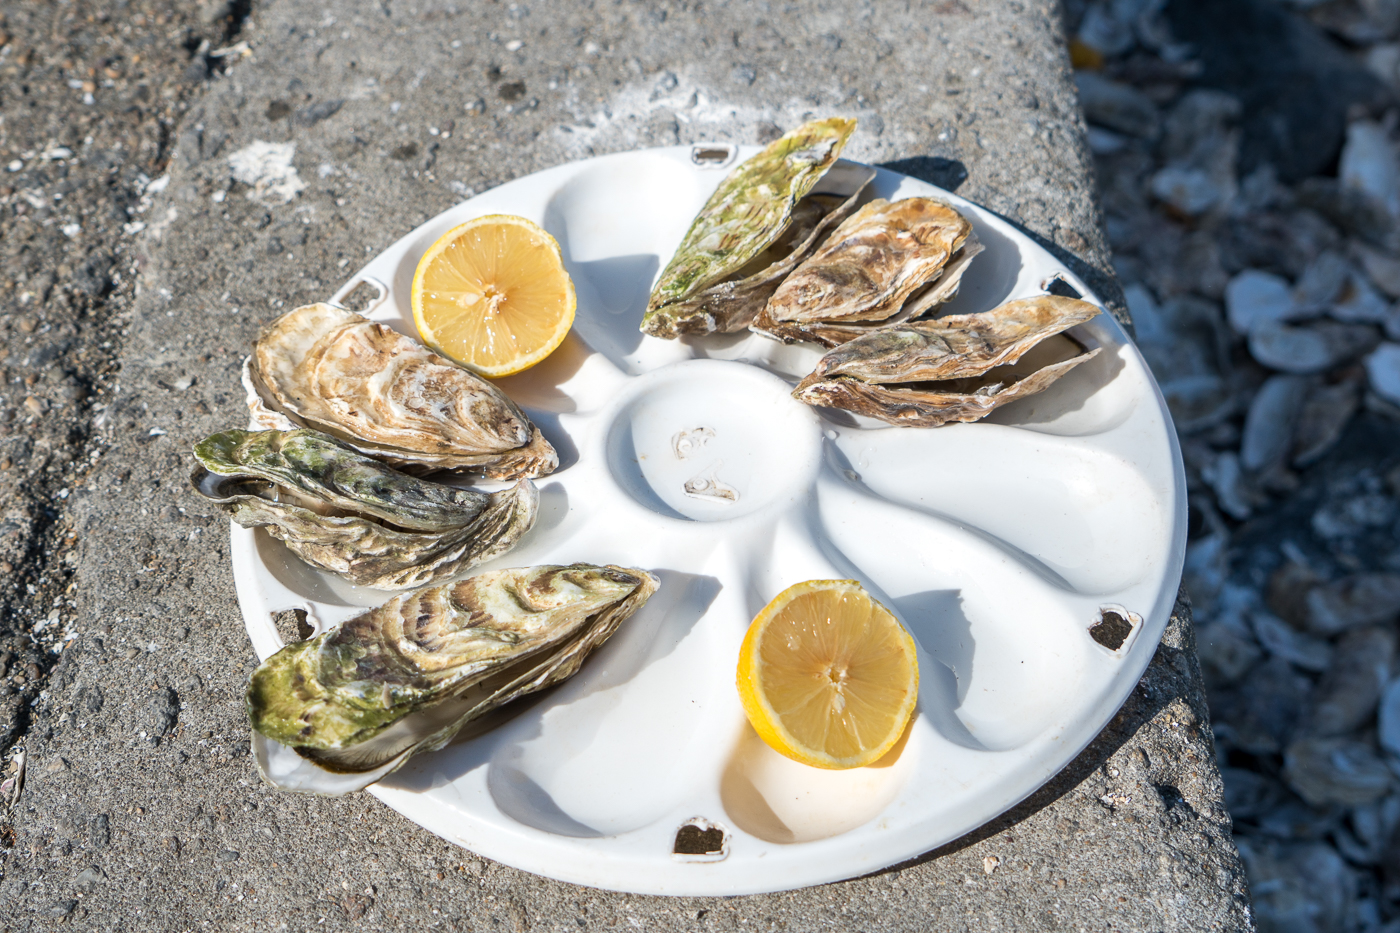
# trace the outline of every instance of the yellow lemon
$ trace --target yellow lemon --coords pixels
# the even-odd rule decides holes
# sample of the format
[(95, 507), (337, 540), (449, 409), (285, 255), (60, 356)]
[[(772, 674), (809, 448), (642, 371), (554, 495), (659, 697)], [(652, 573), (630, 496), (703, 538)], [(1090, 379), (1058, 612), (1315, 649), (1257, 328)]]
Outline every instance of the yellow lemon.
[(758, 734), (771, 748), (799, 762), (829, 770), (871, 765), (898, 742), (913, 714), (917, 700), (918, 672), (915, 643), (897, 619), (855, 580), (816, 580), (795, 584), (778, 595), (755, 618), (742, 642), (736, 682), (746, 714)]
[(489, 215), (454, 227), (432, 244), (418, 264), (412, 284), (411, 303), (419, 335), (427, 346), (486, 377), (500, 377), (519, 372), (541, 361), (562, 343), (574, 320), (577, 299), (555, 238), (529, 219), (507, 215)]

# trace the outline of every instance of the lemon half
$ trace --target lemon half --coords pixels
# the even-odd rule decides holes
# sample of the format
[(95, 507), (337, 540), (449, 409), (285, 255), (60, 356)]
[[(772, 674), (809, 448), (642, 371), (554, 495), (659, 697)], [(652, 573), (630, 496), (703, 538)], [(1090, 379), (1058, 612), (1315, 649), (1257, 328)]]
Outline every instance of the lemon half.
[(576, 292), (563, 263), (559, 245), (547, 231), (526, 218), (508, 215), (489, 215), (455, 226), (431, 245), (418, 264), (412, 284), (411, 300), (415, 323), (423, 342), (439, 353), (486, 377), (500, 377), (519, 372), (543, 360), (563, 342), (575, 318)]
[(847, 580), (815, 580), (797, 584), (781, 592), (755, 618), (742, 642), (736, 682), (746, 714), (759, 736), (773, 749), (794, 760), (823, 769), (858, 768), (878, 760), (898, 742), (913, 714), (918, 694), (918, 671), (915, 642), (897, 619), (856, 581)]

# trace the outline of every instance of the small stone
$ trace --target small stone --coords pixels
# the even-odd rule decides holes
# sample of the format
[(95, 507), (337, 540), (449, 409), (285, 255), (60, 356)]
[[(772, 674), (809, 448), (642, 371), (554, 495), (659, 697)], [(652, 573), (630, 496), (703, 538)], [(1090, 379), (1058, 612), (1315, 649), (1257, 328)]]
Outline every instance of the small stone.
[(23, 404), (26, 411), (32, 416), (36, 417), (45, 413), (50, 405), (46, 400), (37, 396), (30, 395), (26, 397)]
[(1365, 367), (1369, 385), (1378, 396), (1394, 404), (1400, 404), (1400, 343), (1392, 342), (1384, 342), (1365, 358)]
[(1361, 395), (1359, 382), (1350, 380), (1330, 385), (1314, 387), (1298, 414), (1294, 431), (1291, 460), (1295, 467), (1306, 467), (1322, 458), (1337, 442), (1359, 406)]
[(1369, 744), (1349, 738), (1306, 737), (1292, 742), (1285, 751), (1284, 777), (1292, 789), (1309, 804), (1319, 807), (1335, 804), (1354, 806), (1373, 802), (1388, 793), (1393, 783), (1393, 775)]
[(1325, 640), (1296, 631), (1281, 619), (1269, 612), (1255, 611), (1251, 616), (1254, 632), (1259, 642), (1272, 655), (1283, 659), (1302, 669), (1312, 671), (1323, 671), (1333, 664), (1333, 647)]
[(1150, 140), (1156, 138), (1160, 129), (1160, 117), (1157, 106), (1149, 97), (1131, 86), (1113, 81), (1097, 73), (1080, 71), (1074, 75), (1086, 121), (1132, 136)]
[(100, 867), (94, 866), (84, 870), (77, 875), (75, 882), (77, 889), (85, 893), (91, 893), (107, 877)]
[(1263, 653), (1253, 639), (1241, 635), (1225, 624), (1213, 622), (1198, 626), (1196, 632), (1197, 648), (1204, 676), (1213, 689), (1235, 683), (1261, 659)]
[(1168, 163), (1200, 160), (1201, 153), (1218, 148), (1226, 135), (1242, 115), (1243, 108), (1239, 99), (1233, 95), (1213, 89), (1195, 89), (1182, 96), (1164, 120), (1160, 154), (1163, 161)]
[(299, 125), (308, 127), (316, 124), (332, 116), (339, 111), (344, 104), (344, 99), (334, 99), (319, 102), (310, 106), (297, 111), (292, 120)]
[(1149, 184), (1149, 189), (1154, 197), (1176, 209), (1179, 213), (1192, 217), (1197, 217), (1229, 201), (1234, 192), (1233, 174), (1214, 172), (1207, 168), (1189, 165), (1168, 165), (1154, 174)]
[(76, 909), (78, 901), (74, 900), (65, 900), (54, 903), (47, 911), (47, 915), (53, 917), (66, 917), (72, 913)]
[(1355, 255), (1360, 259), (1362, 267), (1373, 283), (1383, 292), (1391, 298), (1400, 298), (1400, 259), (1391, 254), (1357, 242), (1354, 246)]
[(1232, 278), (1226, 286), (1225, 299), (1228, 320), (1231, 327), (1237, 334), (1248, 334), (1257, 323), (1263, 321), (1280, 322), (1288, 319), (1294, 311), (1293, 291), (1285, 280), (1278, 276), (1256, 269), (1246, 269)]
[(1384, 128), (1372, 121), (1362, 120), (1351, 123), (1348, 127), (1339, 165), (1338, 177), (1344, 187), (1361, 191), (1381, 205), (1393, 215), (1400, 213), (1400, 162)]
[(1298, 629), (1305, 628), (1308, 617), (1308, 606), (1305, 601), (1312, 588), (1324, 583), (1323, 577), (1310, 567), (1289, 559), (1268, 577), (1268, 586), (1264, 592), (1264, 604), (1283, 620)]
[(1352, 323), (1384, 324), (1391, 311), (1392, 304), (1377, 291), (1366, 277), (1358, 273), (1352, 273), (1349, 277), (1345, 288), (1336, 298), (1329, 310), (1329, 315), (1336, 320)]
[(1332, 304), (1343, 292), (1354, 273), (1350, 265), (1338, 251), (1325, 250), (1310, 262), (1294, 288), (1292, 297), (1295, 307), (1301, 310), (1321, 310)]
[(1386, 685), (1379, 702), (1378, 717), (1378, 737), (1382, 748), (1400, 758), (1400, 677)]
[(1249, 879), (1253, 906), (1259, 929), (1279, 933), (1333, 933), (1352, 928), (1358, 884), (1356, 875), (1332, 846), (1324, 842), (1272, 842), (1257, 837), (1246, 839), (1236, 837)]
[(1306, 378), (1290, 375), (1275, 375), (1266, 380), (1251, 402), (1245, 421), (1239, 462), (1246, 470), (1259, 471), (1280, 462), (1289, 451), (1299, 411), (1308, 392), (1309, 384)]
[(1255, 495), (1246, 482), (1239, 458), (1234, 452), (1226, 451), (1217, 456), (1210, 464), (1201, 470), (1202, 477), (1210, 486), (1221, 509), (1236, 519), (1243, 520), (1252, 515), (1255, 502)]
[(1291, 326), (1262, 320), (1250, 329), (1248, 341), (1249, 350), (1254, 359), (1271, 369), (1301, 375), (1323, 372), (1371, 350), (1379, 340), (1373, 328), (1325, 321), (1305, 326)]
[(1332, 583), (1316, 587), (1308, 592), (1305, 599), (1308, 631), (1324, 636), (1332, 636), (1348, 629), (1366, 625), (1389, 624), (1400, 615), (1400, 575), (1385, 573), (1367, 573), (1353, 575)]
[(1317, 212), (1342, 230), (1377, 246), (1385, 246), (1395, 225), (1395, 218), (1383, 205), (1361, 190), (1344, 186), (1335, 178), (1313, 177), (1304, 180), (1296, 187), (1295, 194), (1299, 204)]
[(240, 858), (240, 853), (234, 850), (228, 849), (223, 849), (218, 852), (216, 857), (219, 862), (228, 863), (236, 861)]
[(99, 814), (91, 819), (89, 823), (89, 841), (94, 848), (101, 849), (110, 844), (111, 835), (109, 817), (105, 814)]
[(1279, 657), (1271, 657), (1253, 667), (1231, 690), (1213, 692), (1210, 699), (1212, 717), (1231, 726), (1231, 744), (1238, 748), (1255, 755), (1276, 755), (1293, 735), (1297, 724), (1310, 703), (1311, 681), (1288, 662)]
[(1375, 711), (1383, 689), (1388, 680), (1395, 647), (1395, 633), (1380, 627), (1366, 627), (1346, 632), (1338, 642), (1331, 663), (1314, 691), (1312, 706), (1301, 727), (1308, 734), (1322, 736), (1339, 736), (1347, 734), (1366, 723)]

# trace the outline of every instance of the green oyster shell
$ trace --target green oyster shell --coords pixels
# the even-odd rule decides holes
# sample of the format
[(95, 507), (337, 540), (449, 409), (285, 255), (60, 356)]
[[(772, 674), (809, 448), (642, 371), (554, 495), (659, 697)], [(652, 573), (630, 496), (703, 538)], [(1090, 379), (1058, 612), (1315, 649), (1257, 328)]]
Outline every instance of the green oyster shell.
[(574, 675), (585, 659), (655, 592), (659, 581), (646, 571), (612, 566), (576, 564), (500, 570), (402, 595), (306, 641), (288, 645), (256, 668), (246, 694), (246, 708), (255, 734), (293, 751), (305, 761), (277, 768), (265, 747), (257, 756), (265, 777), (280, 787), (317, 793), (342, 793), (360, 788), (397, 768), (414, 753), (443, 747), (465, 724), (510, 701)]
[(836, 161), (856, 126), (856, 120), (838, 117), (809, 122), (784, 135), (730, 173), (700, 211), (653, 290), (641, 328), (653, 336), (674, 337), (678, 332), (666, 307), (681, 302), (741, 269), (776, 241), (788, 227), (797, 204)]
[(394, 470), (321, 433), (309, 430), (251, 432), (236, 430), (212, 435), (194, 447), (200, 466), (191, 478), (195, 489), (245, 527), (263, 527), (308, 564), (359, 584), (384, 589), (403, 589), (439, 581), (509, 551), (533, 525), (539, 496), (532, 483), (523, 479), (507, 490), (488, 494), (430, 482)]

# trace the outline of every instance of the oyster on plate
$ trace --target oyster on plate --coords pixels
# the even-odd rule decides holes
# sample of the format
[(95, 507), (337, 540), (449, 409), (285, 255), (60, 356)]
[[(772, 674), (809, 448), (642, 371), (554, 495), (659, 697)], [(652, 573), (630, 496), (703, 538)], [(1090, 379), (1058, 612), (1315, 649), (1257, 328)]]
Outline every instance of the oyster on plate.
[(931, 427), (952, 421), (975, 422), (1003, 404), (1040, 392), (1073, 368), (1097, 355), (1101, 348), (1088, 349), (1062, 331), (1092, 319), (1101, 309), (1082, 300), (1048, 295), (1009, 302), (987, 312), (908, 322), (863, 334), (828, 352), (791, 394), (809, 405), (844, 409), (896, 425)]
[(835, 164), (839, 153), (856, 127), (853, 119), (831, 118), (807, 123), (776, 140), (734, 169), (722, 182), (698, 214), (652, 292), (641, 328), (648, 335), (670, 339), (686, 333), (738, 332), (748, 326), (787, 274), (816, 247), (833, 225), (848, 214), (875, 172), (870, 168), (846, 163), (830, 174), (820, 193), (812, 191)]
[(309, 565), (339, 575), (356, 584), (385, 589), (402, 589), (434, 583), (509, 551), (535, 523), (539, 492), (524, 478), (510, 488), (488, 494), (423, 480), (393, 469), (321, 433), (309, 430), (251, 432), (233, 429), (210, 436), (193, 448), (199, 464), (191, 478), (194, 488), (245, 527), (263, 527)]
[(244, 382), (255, 426), (281, 430), (306, 427), (322, 430), (362, 452), (419, 473), (443, 469), (471, 469), (494, 479), (535, 478), (558, 467), (557, 453), (522, 411), (495, 386), (391, 328), (334, 305), (319, 303), (294, 309), (263, 329), (244, 368)]
[(491, 571), (457, 582), (406, 593), (305, 641), (288, 645), (265, 661), (253, 673), (246, 696), (257, 764), (264, 778), (281, 789), (335, 795), (362, 789), (400, 767), (411, 755), (444, 747), (467, 723), (510, 701), (564, 680), (658, 589), (658, 579), (643, 570), (583, 564)]
[(931, 198), (913, 197), (892, 202), (877, 198), (841, 222), (820, 247), (783, 280), (752, 325), (753, 329), (788, 342), (809, 340), (831, 348), (876, 328), (899, 324), (926, 314), (955, 295), (967, 264), (982, 250), (969, 221), (949, 205)]

